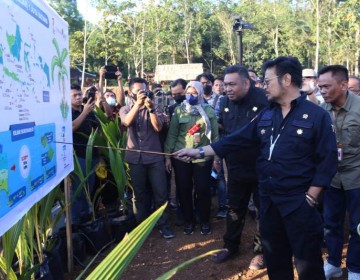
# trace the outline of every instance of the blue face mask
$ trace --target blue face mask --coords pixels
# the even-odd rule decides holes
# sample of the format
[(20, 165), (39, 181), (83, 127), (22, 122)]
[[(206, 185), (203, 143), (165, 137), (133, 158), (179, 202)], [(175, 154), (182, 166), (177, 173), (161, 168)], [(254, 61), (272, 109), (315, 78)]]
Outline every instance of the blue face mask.
[(186, 95), (186, 98), (189, 104), (192, 105), (196, 105), (198, 102), (198, 97), (196, 96), (190, 95)]

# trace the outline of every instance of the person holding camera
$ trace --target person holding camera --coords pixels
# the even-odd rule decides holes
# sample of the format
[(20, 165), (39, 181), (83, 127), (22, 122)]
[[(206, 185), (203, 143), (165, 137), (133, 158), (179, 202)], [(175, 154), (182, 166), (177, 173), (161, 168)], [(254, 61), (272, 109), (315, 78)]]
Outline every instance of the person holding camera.
[[(125, 160), (129, 165), (131, 182), (133, 187), (135, 205), (135, 216), (139, 224), (149, 216), (149, 209), (148, 184), (151, 189), (152, 198), (155, 208), (162, 206), (167, 200), (168, 196), (164, 160), (163, 155), (157, 153), (162, 153), (161, 143), (159, 137), (159, 133), (162, 129), (164, 120), (161, 106), (155, 105), (153, 101), (151, 92), (147, 91), (146, 84), (146, 80), (139, 78), (132, 78), (129, 83), (129, 94), (132, 99), (131, 104), (121, 107), (120, 112), (121, 123), (128, 128), (127, 139), (127, 150), (125, 153)], [(158, 222), (162, 237), (168, 239), (174, 237), (174, 233), (168, 225), (169, 207), (167, 207)], [(140, 152), (136, 151), (131, 150), (140, 150)]]
[[(71, 88), (72, 125), (73, 135), (73, 148), (83, 171), (85, 174), (86, 164), (85, 158), (88, 140), (86, 136), (90, 135), (92, 131), (99, 127), (99, 123), (93, 111), (95, 107), (95, 103), (94, 101), (96, 89), (88, 90), (87, 93), (88, 98), (83, 106), (83, 98), (81, 88), (79, 85), (73, 84)], [(78, 196), (75, 198), (75, 202), (71, 206), (72, 224), (79, 224), (85, 221), (89, 214), (89, 207), (85, 196), (83, 192), (80, 192)], [(73, 173), (71, 196), (73, 196), (77, 188), (81, 185), (81, 180)], [(90, 168), (94, 168), (101, 158), (96, 148), (93, 152), (92, 167)], [(88, 181), (91, 193), (94, 188), (95, 182), (95, 176), (93, 174), (89, 176)]]
[[(185, 92), (186, 100), (175, 108), (173, 116), (172, 116), (164, 150), (167, 153), (172, 153), (183, 148), (196, 148), (210, 143), (218, 139), (218, 129), (217, 122), (213, 108), (204, 101), (204, 92), (202, 84), (197, 81), (192, 81), (188, 83)], [(211, 196), (211, 170), (213, 166), (213, 157), (202, 157), (191, 162), (184, 162), (174, 158), (166, 157), (166, 168), (169, 173), (174, 166), (176, 187), (182, 213), (185, 221), (184, 234), (189, 235), (193, 234), (195, 228), (194, 209), (194, 188), (196, 195), (196, 208), (199, 214), (200, 232), (204, 235), (211, 234), (210, 220)]]
[[(104, 91), (105, 79), (116, 79), (118, 87), (116, 93), (113, 92), (115, 96), (115, 105), (119, 107), (124, 106), (125, 104), (125, 93), (122, 82), (122, 73), (119, 69), (118, 67), (110, 65), (105, 65), (100, 68), (99, 73), (99, 90), (100, 92), (104, 92), (104, 94), (110, 90), (106, 89)], [(107, 103), (111, 106), (114, 106), (114, 104), (109, 104), (109, 102)]]

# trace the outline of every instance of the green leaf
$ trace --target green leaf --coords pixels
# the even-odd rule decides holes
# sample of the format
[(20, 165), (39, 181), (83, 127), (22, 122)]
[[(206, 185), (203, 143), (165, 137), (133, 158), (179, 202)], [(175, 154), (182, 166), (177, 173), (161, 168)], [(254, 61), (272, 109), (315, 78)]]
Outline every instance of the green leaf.
[[(96, 280), (100, 279), (113, 280), (119, 279), (126, 268), (135, 256), (142, 245), (146, 239), (153, 229), (156, 223), (161, 216), (167, 204), (166, 203), (156, 211), (132, 231), (127, 235), (124, 238), (108, 255), (93, 271), (86, 279), (91, 280)], [(76, 278), (80, 280), (80, 277)]]
[(24, 217), (22, 217), (19, 221), (6, 232), (2, 237), (2, 249), (3, 247), (2, 253), (0, 258), (1, 262), (0, 263), (1, 269), (9, 278), (10, 279), (16, 279), (16, 276), (15, 278), (11, 278), (14, 274), (12, 267), (11, 267), (17, 244), (18, 241), (20, 236), (24, 221)]
[(210, 251), (198, 256), (184, 262), (180, 264), (174, 268), (164, 274), (156, 279), (157, 280), (166, 280), (171, 278), (177, 273), (181, 270), (185, 268), (196, 261), (211, 255), (215, 254), (223, 249), (217, 249), (219, 250), (214, 250)]

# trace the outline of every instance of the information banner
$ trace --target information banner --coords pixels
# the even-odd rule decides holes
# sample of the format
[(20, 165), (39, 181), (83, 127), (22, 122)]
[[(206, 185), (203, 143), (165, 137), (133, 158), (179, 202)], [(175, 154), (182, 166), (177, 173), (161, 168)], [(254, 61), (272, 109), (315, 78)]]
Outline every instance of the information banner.
[(51, 8), (42, 0), (0, 0), (0, 110), (1, 114), (0, 125), (0, 236), (18, 221), (32, 206), (46, 195), (68, 175), (73, 169), (72, 146), (63, 143), (72, 143), (72, 130), (70, 92), (70, 78), (68, 36), (68, 24)]

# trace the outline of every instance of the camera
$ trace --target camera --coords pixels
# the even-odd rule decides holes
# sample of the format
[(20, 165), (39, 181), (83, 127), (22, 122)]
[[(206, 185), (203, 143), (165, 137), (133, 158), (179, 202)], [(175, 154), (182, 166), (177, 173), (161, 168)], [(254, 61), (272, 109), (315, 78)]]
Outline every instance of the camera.
[(144, 93), (149, 99), (153, 99), (154, 95), (154, 93), (152, 91), (146, 90), (145, 89)]
[(92, 98), (91, 102), (94, 102), (96, 97), (97, 88), (94, 86), (91, 87), (87, 90), (85, 94), (85, 98), (83, 100), (84, 104), (85, 103), (91, 98)]
[(106, 72), (105, 73), (105, 79), (117, 79), (117, 76), (115, 74), (117, 71), (117, 67), (114, 65), (105, 65)]
[(166, 92), (162, 89), (158, 89), (156, 90), (155, 91), (155, 96), (161, 96), (166, 95)]

